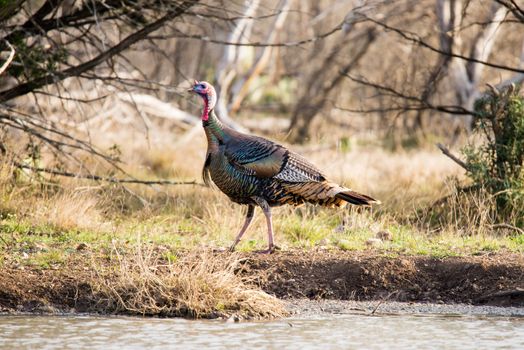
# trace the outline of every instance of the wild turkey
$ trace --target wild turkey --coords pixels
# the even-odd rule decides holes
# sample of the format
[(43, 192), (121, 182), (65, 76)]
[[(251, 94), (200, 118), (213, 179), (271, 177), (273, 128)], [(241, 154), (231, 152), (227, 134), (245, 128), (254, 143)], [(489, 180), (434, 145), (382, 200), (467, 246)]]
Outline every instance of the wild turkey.
[(203, 178), (206, 185), (211, 181), (234, 202), (248, 206), (245, 222), (230, 249), (232, 252), (253, 219), (255, 206), (261, 207), (266, 217), (268, 232), (268, 249), (262, 252), (271, 253), (274, 248), (271, 207), (285, 204), (298, 205), (306, 202), (331, 207), (342, 207), (348, 202), (352, 204), (368, 206), (379, 201), (329, 181), (317, 168), (301, 156), (278, 144), (264, 138), (245, 134), (225, 126), (216, 115), (214, 109), (217, 99), (216, 91), (212, 85), (207, 82), (195, 82), (190, 90), (203, 98), (204, 106), (201, 117), (208, 144), (207, 154), (203, 170)]

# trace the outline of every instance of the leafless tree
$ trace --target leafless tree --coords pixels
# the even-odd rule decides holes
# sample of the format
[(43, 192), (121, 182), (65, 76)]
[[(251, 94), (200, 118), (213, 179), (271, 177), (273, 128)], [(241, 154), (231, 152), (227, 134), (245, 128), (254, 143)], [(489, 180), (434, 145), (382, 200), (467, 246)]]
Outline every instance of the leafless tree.
[[(118, 80), (117, 59), (125, 63), (122, 53), (136, 43), (147, 38), (152, 33), (162, 28), (165, 24), (182, 18), (198, 1), (194, 0), (173, 2), (169, 1), (61, 1), (47, 0), (45, 1), (20, 1), (12, 2), (0, 12), (4, 25), (0, 33), (0, 51), (11, 50), (16, 52), (5, 72), (0, 93), (0, 124), (4, 130), (4, 135), (9, 135), (8, 130), (18, 131), (27, 136), (27, 141), (32, 145), (38, 144), (49, 149), (53, 153), (62, 155), (77, 161), (74, 152), (80, 150), (98, 156), (115, 166), (117, 159), (95, 148), (89, 141), (61, 128), (39, 111), (39, 97), (57, 93), (63, 100), (72, 99), (64, 94), (64, 82), (72, 77), (106, 81), (110, 83)], [(35, 109), (20, 107), (32, 101)], [(97, 97), (92, 100), (76, 100), (81, 103), (96, 101)], [(15, 152), (11, 152), (12, 157), (19, 157)]]
[[(424, 128), (424, 116), (428, 116), (430, 120), (442, 122), (446, 114), (454, 116), (452, 129), (459, 130), (464, 127), (469, 130), (474, 112), (474, 101), (482, 95), (485, 84), (489, 82), (498, 87), (524, 81), (524, 45), (524, 36), (514, 30), (522, 26), (519, 8), (513, 1), (493, 1), (486, 6), (482, 7), (469, 1), (451, 0), (437, 0), (420, 4), (421, 7), (433, 2), (433, 10), (425, 15), (437, 30), (434, 35), (431, 31), (420, 30), (415, 21), (410, 24), (403, 23), (392, 17), (377, 17), (372, 14), (363, 14), (365, 21), (371, 23), (379, 30), (393, 40), (398, 40), (415, 52), (418, 58), (410, 61), (401, 61), (407, 71), (411, 65), (413, 71), (419, 71), (408, 81), (404, 80), (399, 82), (373, 79), (361, 74), (352, 74), (346, 75), (353, 83), (367, 87), (379, 95), (386, 98), (388, 107), (368, 105), (360, 109), (361, 112), (370, 112), (387, 111), (393, 113), (393, 119), (400, 115), (413, 119), (417, 128)], [(508, 52), (516, 52), (513, 43), (519, 40), (520, 55), (508, 56)], [(357, 112), (359, 108), (348, 108)], [(507, 51), (502, 57), (501, 50)], [(510, 38), (512, 45), (506, 41)], [(415, 78), (422, 75), (423, 79)]]

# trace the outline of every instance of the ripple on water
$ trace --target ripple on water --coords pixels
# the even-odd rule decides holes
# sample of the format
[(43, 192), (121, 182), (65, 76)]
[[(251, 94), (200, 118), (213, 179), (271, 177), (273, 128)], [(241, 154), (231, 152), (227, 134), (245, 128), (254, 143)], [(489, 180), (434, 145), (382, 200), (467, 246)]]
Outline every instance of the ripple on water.
[(316, 317), (287, 319), (275, 321), (232, 323), (220, 321), (192, 321), (180, 319), (162, 319), (118, 317), (66, 316), (0, 316), (0, 349), (61, 349), (65, 348), (84, 349), (102, 348), (107, 349), (120, 349), (215, 348), (248, 348), (261, 347), (271, 349), (346, 349), (351, 348), (384, 349), (398, 348), (407, 349), (450, 348), (465, 349), (494, 348), (524, 348), (524, 317), (488, 317), (468, 316), (464, 317), (405, 315), (387, 315), (373, 316), (358, 314), (345, 314)]

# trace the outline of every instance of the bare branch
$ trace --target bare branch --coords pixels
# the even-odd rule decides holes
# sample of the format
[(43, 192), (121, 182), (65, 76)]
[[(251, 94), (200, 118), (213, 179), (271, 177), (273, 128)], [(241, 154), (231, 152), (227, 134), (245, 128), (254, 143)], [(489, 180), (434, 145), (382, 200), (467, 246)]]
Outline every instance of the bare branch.
[(245, 43), (239, 42), (233, 42), (211, 38), (205, 35), (190, 34), (186, 34), (176, 29), (173, 34), (159, 35), (151, 35), (147, 38), (154, 39), (181, 38), (191, 39), (223, 45), (262, 47), (293, 47), (315, 42), (324, 39), (341, 30), (343, 23), (341, 23), (328, 31), (316, 36), (309, 38), (300, 40), (277, 43), (273, 43), (258, 41)]
[(386, 30), (394, 32), (403, 38), (412, 43), (419, 45), (432, 51), (440, 54), (445, 55), (464, 60), (469, 62), (473, 62), (488, 66), (494, 68), (520, 73), (524, 73), (524, 69), (513, 67), (503, 65), (482, 60), (472, 57), (465, 56), (461, 54), (446, 51), (436, 47), (423, 40), (421, 37), (414, 33), (403, 30), (386, 24), (382, 22), (369, 17), (366, 17), (367, 20), (385, 29)]
[(520, 22), (524, 23), (524, 7), (519, 6), (516, 2), (515, 0), (495, 0), (495, 1), (508, 9)]
[(131, 93), (125, 94), (121, 93), (116, 96), (127, 102), (131, 102), (139, 106), (141, 110), (155, 116), (173, 121), (190, 125), (200, 124), (200, 119), (168, 103), (162, 101), (152, 95)]
[[(343, 75), (351, 80), (362, 85), (371, 87), (379, 91), (386, 92), (389, 96), (403, 100), (418, 103), (418, 105), (406, 106), (411, 110), (416, 110), (429, 109), (447, 113), (447, 114), (458, 115), (475, 115), (475, 112), (467, 109), (461, 106), (449, 105), (435, 105), (426, 100), (421, 97), (409, 95), (405, 93), (398, 91), (392, 87), (379, 84), (380, 83), (371, 82), (361, 77), (357, 77), (346, 73)], [(402, 111), (402, 108), (398, 109)]]
[(183, 181), (161, 180), (143, 180), (131, 178), (127, 178), (121, 179), (114, 177), (105, 177), (96, 175), (86, 174), (78, 174), (70, 172), (47, 168), (39, 167), (35, 167), (28, 165), (16, 162), (13, 163), (17, 168), (30, 170), (36, 172), (41, 172), (59, 176), (90, 180), (107, 182), (111, 183), (126, 184), (158, 185), (188, 185), (205, 186), (204, 184), (193, 181)]
[(11, 63), (15, 55), (15, 50), (13, 46), (6, 40), (6, 44), (9, 48), (10, 49), (10, 53), (6, 61), (0, 68), (0, 76), (6, 70)]
[(469, 171), (469, 167), (468, 166), (465, 162), (461, 160), (450, 152), (445, 146), (439, 143), (436, 144), (436, 145), (442, 152), (445, 155), (451, 159), (456, 163), (467, 171)]
[(43, 86), (60, 81), (72, 76), (77, 76), (87, 71), (92, 69), (101, 63), (118, 54), (140, 40), (144, 39), (151, 33), (158, 29), (165, 23), (170, 20), (181, 15), (190, 7), (200, 0), (188, 0), (171, 10), (165, 15), (156, 21), (148, 25), (128, 36), (116, 45), (107, 50), (90, 60), (81, 64), (62, 71), (53, 72), (45, 76), (19, 85), (13, 88), (0, 93), (0, 103), (28, 93)]
[[(496, 230), (499, 229), (507, 229), (512, 230), (516, 232), (521, 235), (524, 235), (524, 230), (520, 228), (513, 225), (511, 225), (507, 223), (497, 223), (499, 224), (495, 224), (491, 225), (492, 228)], [(524, 293), (524, 289), (523, 291), (521, 291), (519, 292)]]

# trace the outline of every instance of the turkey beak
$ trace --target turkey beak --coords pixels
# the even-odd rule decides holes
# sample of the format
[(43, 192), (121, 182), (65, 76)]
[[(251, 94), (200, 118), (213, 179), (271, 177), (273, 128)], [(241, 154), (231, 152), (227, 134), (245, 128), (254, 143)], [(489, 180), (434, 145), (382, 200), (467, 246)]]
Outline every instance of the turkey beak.
[(194, 79), (192, 87), (186, 91), (191, 92), (195, 92), (196, 94), (196, 89), (195, 91), (196, 85), (199, 83), (197, 82), (199, 81), (195, 80)]

